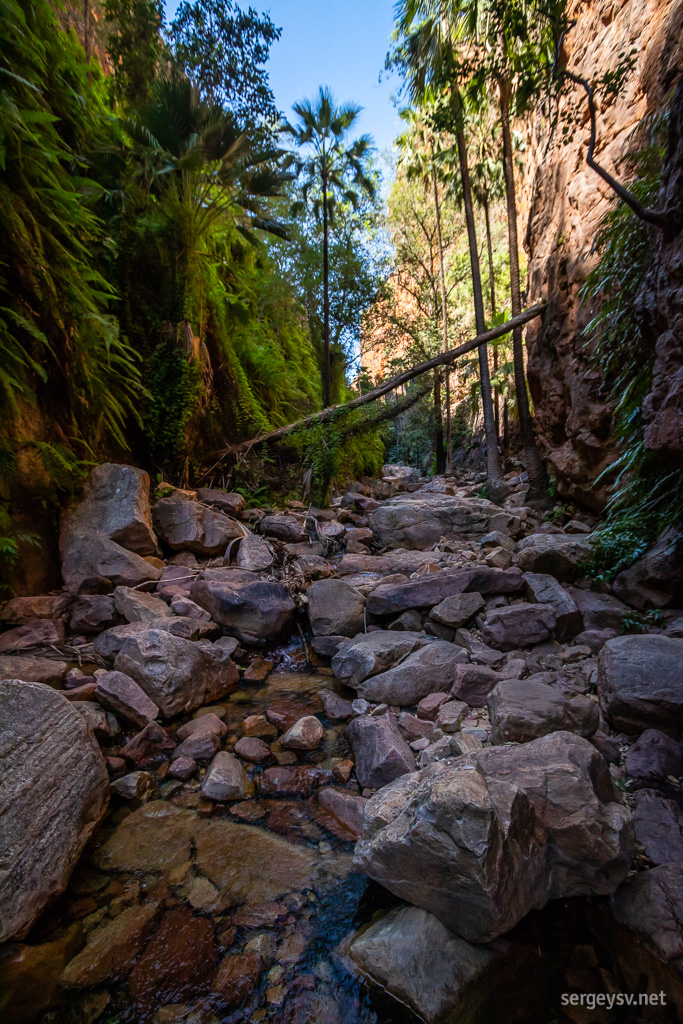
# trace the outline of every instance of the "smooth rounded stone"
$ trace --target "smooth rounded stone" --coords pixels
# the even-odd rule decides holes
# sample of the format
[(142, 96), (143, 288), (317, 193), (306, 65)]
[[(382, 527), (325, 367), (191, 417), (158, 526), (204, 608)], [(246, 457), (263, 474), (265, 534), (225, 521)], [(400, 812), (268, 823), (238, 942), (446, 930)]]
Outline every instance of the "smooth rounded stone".
[(132, 963), (140, 952), (145, 938), (157, 913), (159, 905), (156, 901), (126, 908), (113, 919), (105, 921), (89, 932), (85, 947), (65, 966), (60, 978), (61, 985), (68, 989), (90, 988), (110, 981), (118, 981), (126, 976)]
[(417, 497), (397, 496), (386, 501), (371, 514), (369, 522), (375, 541), (379, 547), (425, 550), (443, 539), (476, 540), (494, 529), (506, 533), (514, 533), (519, 527), (519, 520), (487, 500), (472, 498), (457, 498), (440, 494), (421, 494)]
[(311, 638), (311, 646), (314, 652), (321, 657), (332, 658), (336, 655), (342, 645), (348, 642), (348, 637), (336, 636), (320, 636)]
[(657, 729), (647, 729), (640, 735), (627, 752), (625, 763), (626, 773), (634, 786), (662, 785), (670, 775), (676, 778), (683, 774), (683, 744)]
[(242, 569), (254, 572), (266, 571), (273, 565), (274, 557), (272, 549), (265, 537), (249, 534), (241, 539), (236, 559), (237, 566)]
[(363, 698), (357, 698), (351, 702), (352, 713), (357, 716), (368, 715), (371, 711), (373, 706)]
[(389, 713), (378, 717), (364, 716), (354, 719), (346, 729), (346, 738), (352, 749), (356, 766), (356, 775), (361, 786), (369, 788), (378, 788), (386, 785), (404, 774), (415, 771), (416, 765), (414, 755), (398, 728), (393, 715)]
[(481, 594), (475, 593), (462, 593), (447, 598), (432, 609), (429, 617), (454, 629), (463, 625), (485, 606), (485, 601)]
[(490, 693), (497, 684), (505, 679), (505, 674), (496, 671), (485, 665), (457, 664), (455, 668), (455, 677), (451, 692), (452, 696), (463, 701), (472, 707), (484, 707)]
[(469, 706), (465, 703), (461, 701), (450, 701), (447, 703), (442, 704), (438, 710), (436, 722), (437, 727), (448, 733), (454, 733), (458, 731), (463, 721), (467, 716), (469, 712)]
[(663, 532), (656, 543), (628, 568), (617, 575), (612, 584), (614, 592), (618, 597), (642, 611), (654, 608), (680, 607), (683, 603), (683, 534), (678, 526), (672, 526)]
[[(451, 932), (433, 915), (418, 907), (398, 907), (372, 924), (351, 941), (348, 954), (360, 971), (401, 1003), (408, 1006), (427, 1024), (440, 1024), (461, 1019), (460, 1011), (472, 1005), (480, 1005), (483, 993), (473, 999), (473, 990), (483, 989), (493, 1005), (492, 990), (503, 957), (500, 952), (486, 946), (473, 945)], [(476, 1020), (484, 1020), (485, 1016), (477, 1014)]]
[(201, 786), (201, 792), (204, 797), (215, 801), (236, 800), (245, 800), (253, 791), (253, 785), (249, 779), (240, 761), (232, 754), (225, 751), (219, 751), (211, 763)]
[(198, 502), (215, 508), (229, 516), (237, 516), (246, 509), (246, 499), (240, 494), (236, 492), (229, 492), (215, 488), (202, 487), (197, 489), (196, 493)]
[(42, 683), (52, 687), (59, 688), (68, 669), (68, 663), (61, 660), (25, 655), (2, 655), (0, 659), (0, 680), (7, 680), (18, 679), (25, 682)]
[(108, 660), (114, 660), (126, 641), (139, 636), (146, 636), (149, 629), (154, 628), (188, 640), (198, 640), (200, 636), (199, 622), (190, 618), (173, 616), (150, 621), (135, 623), (128, 623), (112, 627), (102, 633), (94, 640), (93, 645), (95, 652), (101, 657)]
[(335, 818), (335, 819), (354, 840), (359, 838), (362, 832), (364, 811), (367, 799), (344, 790), (340, 790), (333, 787), (325, 787), (317, 791), (317, 800), (321, 807)]
[(222, 555), (230, 541), (242, 537), (244, 532), (240, 523), (214, 508), (206, 507), (198, 502), (171, 495), (161, 499), (155, 504), (152, 513), (155, 530), (160, 537), (172, 550), (185, 550), (201, 555)]
[(359, 635), (341, 645), (337, 653), (332, 660), (332, 668), (336, 678), (349, 687), (356, 688), (361, 682), (369, 677), (383, 672), (397, 664), (418, 648), (430, 642), (422, 633), (405, 632), (399, 633), (387, 630), (379, 630), (374, 632)]
[(221, 748), (221, 739), (215, 732), (207, 730), (195, 732), (186, 737), (174, 751), (171, 758), (172, 761), (182, 758), (188, 758), (198, 761), (210, 761)]
[(519, 603), (488, 611), (481, 628), (482, 637), (486, 643), (501, 651), (515, 650), (540, 643), (552, 636), (557, 621), (553, 606), (544, 604)]
[(109, 628), (120, 622), (120, 617), (115, 607), (113, 596), (104, 594), (81, 594), (73, 606), (70, 621), (70, 629), (72, 633), (89, 635)]
[(307, 592), (309, 621), (314, 635), (339, 635), (353, 637), (362, 631), (364, 626), (365, 598), (341, 579), (327, 579), (314, 582)]
[(683, 955), (683, 930), (680, 925), (683, 920), (683, 860), (659, 866), (636, 874), (629, 878), (620, 886), (610, 903), (611, 912), (617, 921), (640, 936), (659, 958), (667, 963), (679, 961)]
[(195, 718), (181, 726), (176, 733), (176, 739), (183, 741), (193, 735), (201, 733), (212, 733), (219, 737), (227, 734), (228, 728), (224, 721), (214, 712), (209, 711)]
[(306, 537), (302, 520), (292, 515), (267, 515), (260, 521), (259, 530), (265, 536), (270, 537), (286, 543), (299, 543), (305, 541)]
[(455, 665), (468, 660), (467, 652), (453, 644), (437, 640), (411, 654), (407, 658), (394, 668), (364, 680), (356, 687), (359, 695), (370, 701), (400, 706), (417, 704), (421, 699), (436, 690), (447, 690), (453, 686)]
[(398, 718), (398, 725), (409, 741), (427, 737), (431, 737), (435, 727), (433, 721), (417, 717), (409, 712), (402, 712)]
[(530, 602), (551, 606), (555, 615), (556, 623), (554, 629), (554, 635), (560, 640), (567, 640), (581, 631), (584, 627), (582, 615), (573, 589), (567, 592), (554, 577), (546, 574), (534, 573), (524, 573), (525, 588), (527, 597)]
[(441, 705), (451, 700), (451, 694), (438, 692), (440, 693), (431, 693), (420, 700), (417, 706), (417, 716), (422, 719), (434, 721)]
[(173, 614), (168, 605), (162, 599), (151, 594), (125, 587), (120, 586), (115, 588), (113, 597), (117, 612), (129, 623), (143, 621), (155, 620), (161, 618), (169, 617)]
[(420, 738), (409, 743), (410, 748), (416, 753), (418, 753), (426, 749), (430, 746), (430, 742), (429, 738), (425, 737)]
[(218, 995), (227, 1008), (234, 1008), (242, 1004), (258, 987), (260, 977), (265, 967), (262, 955), (256, 951), (246, 951), (242, 953), (232, 953), (224, 958), (212, 983), (212, 992)]
[(634, 635), (614, 638), (604, 645), (598, 659), (598, 692), (603, 710), (607, 718), (616, 729), (630, 733), (639, 732), (648, 727), (660, 727), (667, 732), (683, 726), (683, 640), (657, 635)]
[(600, 717), (597, 704), (584, 696), (547, 683), (533, 676), (524, 680), (507, 680), (498, 684), (490, 693), (487, 701), (491, 723), (491, 742), (496, 743), (516, 742), (523, 743), (557, 731), (564, 730), (586, 737), (592, 736), (599, 726)]
[(640, 843), (646, 856), (654, 866), (676, 861), (683, 861), (683, 820), (680, 809), (673, 800), (666, 799), (657, 791), (649, 789), (641, 789), (635, 795), (635, 807), (633, 811), (633, 822), (636, 841)]
[(470, 569), (447, 569), (433, 573), (428, 573), (405, 583), (385, 584), (374, 589), (368, 598), (367, 608), (370, 613), (380, 616), (398, 614), (407, 609), (431, 608), (450, 597), (469, 592), (476, 592), (480, 594), (515, 593), (523, 589), (523, 578), (518, 569), (502, 570), (483, 566)]
[(282, 584), (262, 580), (255, 574), (239, 569), (218, 568), (205, 570), (192, 583), (190, 595), (199, 605), (210, 612), (212, 619), (244, 643), (263, 643), (286, 632), (293, 623), (295, 608), (294, 602)]
[(364, 833), (356, 848), (355, 866), (396, 895), (433, 913), (448, 927), (472, 942), (487, 942), (509, 930), (532, 909), (540, 909), (548, 900), (580, 895), (613, 893), (628, 872), (635, 847), (629, 810), (618, 801), (606, 763), (587, 740), (569, 733), (557, 732), (520, 746), (495, 746), (430, 765), (418, 773), (399, 778), (373, 796), (366, 807)]
[(330, 719), (335, 720), (342, 720), (351, 717), (353, 713), (351, 702), (341, 697), (333, 691), (328, 689), (323, 689), (318, 692), (318, 696), (322, 702), (325, 716)]
[(172, 778), (185, 781), (192, 777), (196, 774), (198, 766), (195, 760), (190, 757), (179, 757), (170, 764), (168, 771), (168, 775)]
[(239, 671), (225, 650), (206, 641), (189, 641), (152, 626), (124, 640), (115, 660), (115, 669), (131, 676), (159, 708), (163, 715), (170, 717), (220, 698), (234, 690), (239, 682)]
[(137, 771), (123, 776), (115, 781), (111, 785), (111, 791), (121, 798), (128, 799), (135, 799), (139, 800), (154, 788), (154, 778), (148, 771)]
[(159, 708), (133, 679), (124, 673), (116, 671), (110, 671), (99, 674), (96, 678), (95, 697), (105, 707), (116, 713), (121, 715), (138, 726), (143, 727), (149, 722), (155, 720), (159, 713)]
[(157, 929), (133, 968), (128, 981), (130, 995), (146, 1019), (150, 1019), (152, 1010), (157, 1006), (180, 1002), (205, 989), (218, 964), (218, 955), (213, 924), (208, 918), (196, 915), (186, 906), (178, 906), (165, 911)]
[(171, 598), (170, 607), (171, 611), (174, 615), (204, 621), (210, 621), (210, 617), (209, 613), (198, 605), (188, 597), (181, 595), (176, 595)]
[(243, 681), (250, 682), (264, 682), (274, 667), (273, 662), (258, 656), (251, 661), (243, 675)]
[(550, 575), (561, 581), (570, 580), (576, 575), (582, 564), (589, 562), (593, 554), (593, 548), (589, 536), (557, 534), (537, 533), (521, 539), (517, 542), (513, 556), (513, 562), (524, 572), (541, 573)]
[(246, 737), (255, 737), (263, 739), (273, 739), (277, 737), (278, 730), (264, 715), (258, 714), (247, 716), (242, 723), (242, 728), (243, 732)]
[(311, 796), (320, 785), (331, 780), (325, 772), (312, 766), (291, 767), (282, 766), (269, 768), (263, 771), (258, 780), (259, 792), (264, 796), (281, 796), (304, 797)]
[(312, 750), (319, 746), (324, 736), (324, 728), (318, 719), (314, 716), (309, 715), (302, 718), (292, 725), (280, 739), (281, 745), (287, 749), (302, 750)]
[(0, 681), (0, 774), (3, 784), (0, 800), (0, 942), (24, 936), (49, 902), (63, 892), (82, 851), (107, 808), (109, 776), (98, 745), (84, 720), (65, 698), (47, 685), (17, 680)]
[(16, 653), (36, 645), (60, 644), (64, 642), (65, 634), (64, 624), (62, 620), (45, 619), (33, 619), (27, 623), (13, 628), (0, 633), (0, 653)]
[(165, 754), (175, 749), (173, 741), (166, 731), (157, 722), (150, 722), (123, 747), (122, 753), (125, 758), (140, 766), (146, 765), (164, 758)]
[(263, 740), (256, 737), (249, 737), (245, 736), (238, 740), (233, 749), (236, 754), (248, 761), (257, 764), (270, 760), (271, 756), (270, 748)]

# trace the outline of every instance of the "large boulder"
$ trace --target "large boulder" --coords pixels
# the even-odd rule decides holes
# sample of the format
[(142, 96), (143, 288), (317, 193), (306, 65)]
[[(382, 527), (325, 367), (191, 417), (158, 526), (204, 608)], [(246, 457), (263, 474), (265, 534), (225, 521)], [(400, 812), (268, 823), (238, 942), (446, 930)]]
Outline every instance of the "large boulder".
[(633, 615), (633, 611), (615, 597), (609, 594), (572, 587), (568, 591), (580, 612), (583, 624), (583, 630), (605, 630), (610, 629), (617, 633), (622, 633), (625, 619)]
[(109, 786), (107, 770), (99, 747), (85, 721), (64, 697), (47, 685), (6, 679), (0, 683), (0, 776), (3, 780), (0, 798), (0, 942), (24, 936), (49, 902), (64, 890), (82, 850), (106, 809)]
[(524, 602), (489, 610), (481, 628), (481, 632), (485, 642), (496, 649), (503, 651), (515, 650), (542, 642), (551, 637), (557, 621), (553, 607), (548, 604), (533, 604)]
[(207, 641), (189, 641), (151, 626), (124, 640), (115, 660), (115, 669), (133, 678), (164, 715), (170, 717), (220, 698), (235, 689), (239, 679), (239, 673), (226, 650)]
[(116, 610), (128, 623), (153, 620), (161, 618), (171, 617), (173, 613), (165, 601), (161, 598), (140, 590), (136, 590), (126, 587), (116, 587), (113, 598)]
[(636, 874), (624, 882), (617, 891), (611, 903), (612, 914), (619, 923), (639, 935), (660, 959), (679, 968), (683, 954), (683, 861), (679, 860)]
[(525, 680), (511, 679), (498, 683), (488, 696), (488, 706), (492, 723), (491, 743), (519, 742), (523, 743), (557, 731), (564, 730), (588, 737), (593, 735), (599, 726), (599, 710), (596, 703), (583, 695), (557, 687), (531, 677)]
[(382, 787), (407, 773), (414, 772), (416, 765), (413, 753), (400, 732), (393, 715), (388, 713), (380, 716), (364, 716), (354, 719), (346, 729), (346, 737), (352, 749), (356, 765), (356, 775), (361, 786), (372, 788)]
[(641, 610), (683, 605), (683, 533), (678, 529), (672, 527), (663, 533), (655, 545), (631, 566), (619, 574), (613, 582), (614, 593), (625, 602)]
[(519, 519), (487, 500), (470, 498), (455, 498), (441, 494), (422, 494), (417, 497), (397, 496), (385, 502), (371, 514), (369, 524), (378, 547), (425, 550), (443, 539), (475, 540), (494, 530), (510, 534), (519, 530)]
[(545, 905), (548, 900), (592, 893), (611, 894), (626, 876), (634, 850), (629, 810), (618, 801), (606, 762), (588, 740), (566, 732), (558, 732), (519, 746), (495, 746), (437, 763), (399, 779), (373, 796), (366, 807), (364, 833), (356, 848), (355, 865), (398, 896), (435, 914), (445, 925), (471, 942), (488, 942), (511, 928), (531, 910)]
[(60, 549), (62, 560), (62, 576), (65, 588), (72, 593), (86, 592), (94, 587), (100, 587), (102, 579), (110, 581), (114, 586), (133, 587), (148, 581), (158, 581), (162, 574), (162, 569), (105, 536), (87, 531), (81, 533), (63, 529), (60, 533)]
[(505, 594), (518, 592), (524, 589), (524, 579), (518, 569), (502, 570), (483, 566), (476, 569), (450, 570), (428, 574), (405, 583), (383, 584), (374, 589), (368, 597), (367, 610), (375, 615), (396, 615), (410, 608), (431, 608), (452, 596), (466, 593), (493, 594)]
[(347, 686), (355, 688), (365, 679), (383, 672), (397, 664), (419, 647), (430, 641), (423, 634), (410, 631), (397, 632), (386, 630), (378, 630), (365, 634), (361, 634), (341, 644), (332, 659), (332, 668), (336, 677)]
[(255, 534), (249, 534), (241, 540), (236, 559), (237, 566), (241, 569), (254, 572), (264, 571), (270, 568), (273, 564), (274, 559), (273, 552), (266, 538)]
[(468, 653), (462, 648), (448, 642), (436, 640), (412, 653), (398, 665), (385, 672), (367, 678), (357, 686), (358, 695), (369, 701), (401, 706), (414, 705), (430, 693), (450, 690), (454, 682), (455, 664), (468, 662)]
[(560, 580), (570, 580), (576, 576), (581, 566), (590, 561), (593, 552), (590, 537), (585, 535), (545, 534), (538, 533), (525, 537), (516, 544), (513, 561), (522, 571), (527, 572), (548, 574)]
[(150, 482), (148, 474), (140, 469), (126, 465), (105, 463), (95, 466), (90, 473), (82, 500), (71, 507), (63, 514), (61, 528), (65, 540), (73, 535), (98, 534), (141, 556), (152, 555), (156, 549), (156, 540), (152, 526), (149, 499)]
[(312, 631), (315, 636), (328, 635), (338, 635), (354, 637), (364, 629), (365, 597), (341, 579), (323, 579), (313, 583), (308, 591), (308, 613)]
[(192, 583), (190, 595), (195, 602), (210, 613), (213, 620), (223, 626), (226, 631), (246, 643), (264, 643), (282, 634), (292, 625), (296, 605), (282, 584), (261, 580), (259, 576), (246, 570), (217, 568), (204, 571)]
[(667, 731), (675, 730), (683, 726), (683, 640), (659, 635), (633, 635), (613, 638), (604, 645), (598, 658), (598, 692), (605, 714), (616, 729), (635, 734), (651, 726)]
[(303, 542), (306, 538), (302, 521), (292, 515), (267, 515), (261, 521), (259, 527), (260, 531), (264, 536), (271, 537), (286, 543), (296, 543)]
[(204, 504), (213, 507), (230, 516), (238, 516), (246, 507), (246, 500), (241, 494), (234, 492), (228, 492), (214, 488), (197, 488), (197, 499)]
[(157, 533), (171, 549), (190, 551), (200, 555), (218, 555), (224, 553), (228, 544), (232, 540), (243, 536), (244, 528), (235, 520), (216, 509), (182, 497), (172, 495), (159, 500), (155, 505), (153, 511), (153, 520)]
[(529, 601), (550, 606), (554, 613), (556, 622), (554, 629), (555, 636), (560, 640), (566, 640), (579, 633), (584, 627), (581, 613), (576, 600), (553, 576), (537, 573), (526, 573), (524, 577), (526, 593)]
[(0, 659), (0, 679), (18, 679), (25, 682), (44, 683), (59, 689), (63, 679), (68, 669), (68, 663), (63, 661), (25, 655), (2, 655)]
[(139, 635), (146, 635), (147, 631), (151, 628), (167, 632), (187, 640), (199, 640), (201, 633), (199, 620), (181, 616), (172, 616), (156, 619), (124, 624), (112, 627), (99, 634), (93, 642), (93, 647), (96, 653), (101, 657), (112, 661), (118, 653), (126, 641)]

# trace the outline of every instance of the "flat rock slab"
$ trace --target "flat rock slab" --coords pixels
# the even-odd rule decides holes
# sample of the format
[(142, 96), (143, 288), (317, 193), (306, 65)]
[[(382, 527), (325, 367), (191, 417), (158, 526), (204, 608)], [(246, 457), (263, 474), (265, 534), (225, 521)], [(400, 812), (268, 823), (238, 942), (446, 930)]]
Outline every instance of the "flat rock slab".
[(49, 902), (64, 890), (83, 848), (106, 810), (110, 780), (97, 743), (85, 721), (66, 699), (46, 685), (14, 680), (0, 681), (0, 773), (3, 783), (0, 799), (0, 941), (24, 936)]
[(2, 655), (0, 659), (0, 680), (7, 679), (17, 679), (27, 682), (43, 683), (53, 687), (59, 688), (68, 669), (68, 663), (60, 660), (29, 656), (13, 655)]
[(616, 729), (630, 733), (639, 732), (650, 726), (669, 731), (680, 728), (683, 724), (683, 640), (657, 635), (634, 635), (614, 638), (606, 642), (600, 653), (598, 661), (598, 692), (604, 712)]
[(510, 534), (519, 529), (519, 519), (486, 500), (458, 498), (437, 494), (421, 494), (413, 498), (402, 495), (386, 501), (371, 514), (369, 524), (377, 544), (381, 547), (424, 550), (439, 542), (443, 538), (469, 540), (477, 539), (494, 530)]
[(373, 590), (368, 597), (367, 607), (369, 612), (377, 616), (396, 615), (411, 608), (431, 608), (449, 597), (466, 593), (493, 594), (507, 594), (521, 591), (524, 586), (523, 577), (517, 569), (503, 570), (483, 566), (476, 569), (457, 570), (449, 569), (436, 573), (427, 574), (417, 579), (398, 584), (383, 584)]

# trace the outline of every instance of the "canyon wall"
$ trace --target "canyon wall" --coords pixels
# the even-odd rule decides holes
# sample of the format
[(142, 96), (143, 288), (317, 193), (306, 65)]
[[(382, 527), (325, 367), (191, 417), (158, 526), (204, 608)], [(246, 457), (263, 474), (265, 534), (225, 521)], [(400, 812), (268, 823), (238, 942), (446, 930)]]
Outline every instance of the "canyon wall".
[[(528, 305), (547, 297), (548, 307), (542, 322), (533, 323), (527, 333), (529, 383), (534, 403), (537, 435), (561, 496), (600, 510), (608, 494), (609, 478), (595, 482), (616, 457), (612, 439), (612, 412), (599, 374), (589, 366), (585, 327), (593, 315), (589, 304), (581, 301), (579, 292), (596, 258), (592, 250), (597, 227), (614, 199), (610, 189), (585, 162), (590, 127), (587, 107), (584, 103), (584, 121), (570, 142), (563, 142), (560, 130), (552, 128), (549, 106), (539, 108), (525, 126), (529, 154), (520, 213), (528, 258)], [(576, 23), (565, 39), (564, 53), (568, 66), (592, 82), (618, 63), (620, 52), (637, 48), (636, 63), (618, 97), (599, 103), (596, 160), (621, 181), (628, 174), (622, 160), (638, 145), (637, 128), (643, 117), (658, 112), (669, 101), (683, 66), (683, 0), (593, 0), (570, 3), (570, 15)], [(656, 365), (651, 432), (668, 435), (680, 431), (683, 421), (683, 339), (680, 325), (668, 325), (674, 336), (657, 343), (667, 329), (657, 305), (671, 290), (670, 276), (676, 263), (680, 276), (683, 257), (679, 237), (658, 239), (659, 271), (642, 297), (645, 328), (662, 350), (659, 374)], [(674, 350), (679, 353), (680, 389), (672, 400), (668, 383)], [(674, 174), (668, 190), (681, 186), (681, 176)], [(657, 410), (673, 408), (679, 411), (659, 415)], [(573, 98), (580, 99), (579, 86)]]

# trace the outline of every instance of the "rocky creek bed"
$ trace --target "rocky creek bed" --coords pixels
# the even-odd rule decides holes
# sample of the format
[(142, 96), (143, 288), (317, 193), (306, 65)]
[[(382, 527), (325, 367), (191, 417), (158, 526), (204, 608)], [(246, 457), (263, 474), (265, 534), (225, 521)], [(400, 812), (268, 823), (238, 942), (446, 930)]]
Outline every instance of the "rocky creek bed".
[(675, 1021), (683, 1008), (683, 836), (682, 830), (683, 617), (675, 567), (655, 548), (608, 590), (583, 577), (592, 523), (588, 517), (557, 527), (524, 504), (525, 485), (518, 477), (503, 508), (478, 497), (471, 480), (418, 480), (408, 469), (387, 467), (384, 481), (356, 483), (332, 509), (248, 509), (240, 495), (164, 487), (151, 507), (147, 474), (130, 467), (108, 465), (95, 468), (83, 498), (62, 516), (63, 591), (8, 601), (0, 641), (0, 1012), (4, 1021), (79, 1024), (278, 1021), (287, 1024), (441, 1024), (497, 1020), (598, 1022), (622, 1019), (606, 1006), (564, 1003), (563, 994), (666, 996), (629, 1010), (632, 1021)]

